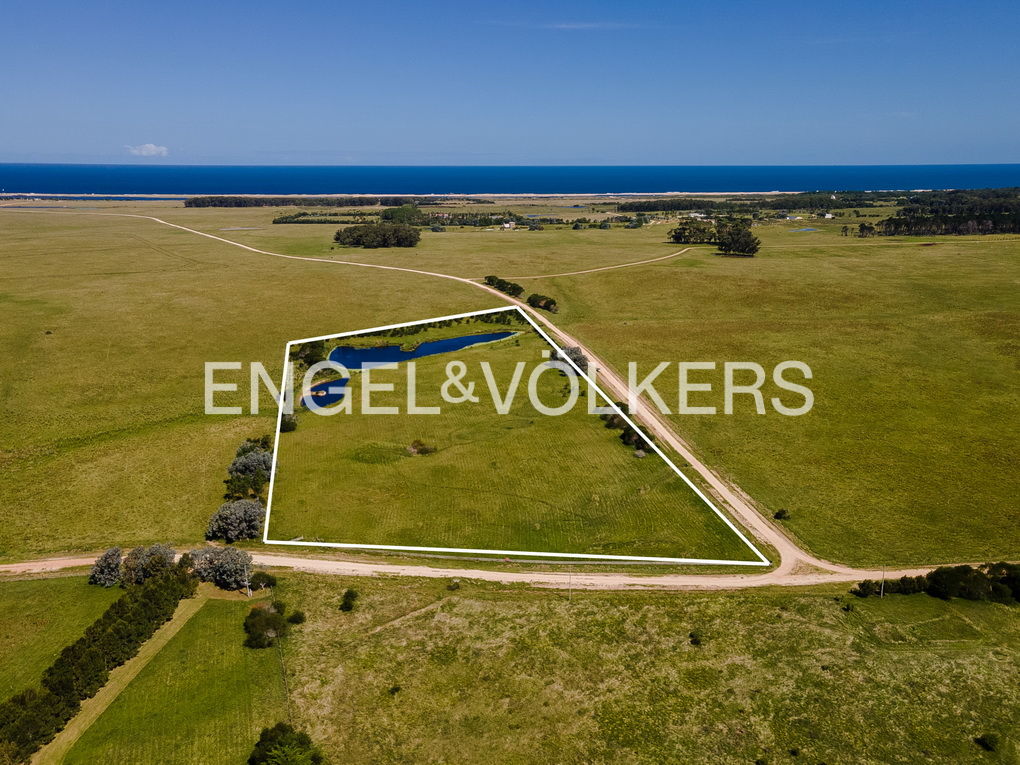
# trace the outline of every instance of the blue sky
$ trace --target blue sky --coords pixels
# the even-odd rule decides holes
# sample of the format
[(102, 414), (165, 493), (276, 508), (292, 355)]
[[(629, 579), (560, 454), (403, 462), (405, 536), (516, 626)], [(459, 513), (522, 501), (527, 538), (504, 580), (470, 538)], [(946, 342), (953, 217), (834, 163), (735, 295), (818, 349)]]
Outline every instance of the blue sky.
[(957, 2), (884, 0), (849, 3), (685, 1), (663, 2), (308, 2), (297, 4), (229, 0), (162, 2), (13, 1), (6, 4), (0, 29), (0, 161), (270, 164), (832, 164), (1020, 162), (1020, 8), (1014, 0)]

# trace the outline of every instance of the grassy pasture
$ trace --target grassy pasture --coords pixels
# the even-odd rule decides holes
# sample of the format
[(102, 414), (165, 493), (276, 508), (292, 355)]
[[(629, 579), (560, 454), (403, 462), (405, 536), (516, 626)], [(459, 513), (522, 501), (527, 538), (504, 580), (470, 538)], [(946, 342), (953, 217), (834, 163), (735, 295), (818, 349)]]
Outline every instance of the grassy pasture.
[[(758, 227), (765, 246), (754, 260), (718, 258), (706, 247), (653, 265), (521, 284), (560, 299), (558, 321), (614, 363), (688, 359), (777, 361), (798, 357), (815, 369), (816, 410), (797, 420), (772, 414), (677, 418), (678, 426), (711, 465), (730, 475), (768, 511), (790, 509), (789, 529), (817, 553), (846, 562), (890, 565), (1011, 556), (1020, 553), (1015, 517), (1017, 400), (1015, 394), (1016, 238), (945, 238), (929, 248), (914, 240), (843, 238), (838, 230), (857, 219), (805, 220)], [(498, 305), (498, 301), (466, 286), (424, 277), (262, 257), (139, 220), (4, 212), (0, 278), (0, 347), (5, 357), (0, 385), (9, 413), (0, 424), (0, 558), (104, 546), (115, 536), (123, 544), (196, 541), (219, 498), (221, 473), (239, 439), (271, 429), (271, 417), (206, 417), (201, 413), (202, 363), (207, 360), (262, 360), (275, 376), (285, 340)], [(664, 225), (629, 231), (426, 232), (419, 248), (405, 252), (329, 249), (333, 226), (271, 225), (273, 208), (187, 209), (167, 203), (89, 204), (95, 211), (137, 211), (280, 252), (405, 265), (470, 276), (557, 273), (668, 254)]]
[(39, 683), (42, 673), (57, 657), (63, 648), (80, 637), (86, 628), (121, 594), (121, 590), (89, 586), (83, 576), (18, 580), (0, 580), (0, 661), (0, 701)]
[[(282, 597), (307, 609), (310, 620), (286, 642), (285, 655), (296, 716), (337, 762), (559, 762), (563, 763), (766, 762), (1015, 762), (1018, 754), (1020, 642), (1016, 609), (991, 603), (943, 602), (922, 595), (860, 601), (831, 588), (731, 593), (568, 593), (508, 589), (468, 582), (452, 593), (440, 582), (405, 579), (344, 580), (288, 575), (280, 585)], [(995, 731), (1003, 741), (997, 754), (983, 753), (971, 739)], [(353, 613), (337, 611), (341, 592), (352, 585), (362, 594)], [(691, 645), (689, 633), (698, 632), (702, 645)], [(851, 600), (855, 611), (841, 610)]]
[[(261, 361), (278, 379), (285, 342), (289, 339), (494, 306), (496, 301), (466, 286), (405, 275), (264, 257), (137, 219), (2, 212), (4, 246), (0, 255), (0, 388), (7, 413), (0, 425), (0, 557), (9, 559), (66, 550), (91, 550), (115, 542), (126, 545), (163, 541), (182, 543), (200, 539), (208, 517), (220, 501), (225, 468), (240, 439), (272, 430), (276, 412), (269, 395), (262, 395), (263, 416), (208, 416), (203, 413), (203, 373), (205, 361)], [(238, 395), (223, 394), (216, 404), (239, 404), (248, 400), (248, 366), (238, 373), (219, 373), (218, 379), (242, 384)]]
[(67, 763), (165, 763), (169, 765), (227, 764), (244, 762), (263, 727), (286, 719), (287, 705), (278, 651), (244, 649), (242, 623), (251, 603), (210, 599), (152, 660), (81, 737), (63, 761)]
[[(301, 411), (297, 431), (281, 434), (270, 526), (270, 538), (354, 543), (747, 560), (755, 556), (655, 453), (639, 460), (597, 416), (588, 414), (586, 398), (564, 416), (544, 416), (529, 403), (526, 383), (548, 346), (528, 325), (515, 325), (517, 336), (452, 353), (416, 359), (418, 406), (440, 406), (441, 415), (407, 414), (406, 368), (372, 373), (373, 382), (395, 382), (395, 391), (372, 396), (372, 405), (397, 407), (400, 416), (361, 413), (363, 373), (354, 372), (348, 394), (355, 403), (354, 413), (325, 417)], [(454, 359), (465, 363), (481, 402), (449, 404), (440, 397), (447, 362)], [(495, 381), (504, 392), (518, 363), (525, 363), (524, 381), (507, 415), (496, 413), (478, 364), (490, 361)], [(389, 344), (506, 329), (503, 325), (472, 322), (405, 338), (376, 338), (374, 344)], [(551, 407), (564, 403), (565, 378), (554, 372), (538, 377), (538, 398)], [(410, 456), (406, 449), (416, 438), (439, 450), (435, 454)], [(347, 344), (342, 338), (328, 345)]]
[[(823, 231), (791, 234), (789, 225), (762, 227), (763, 249), (755, 259), (719, 258), (706, 246), (669, 261), (644, 267), (532, 282), (528, 285), (560, 299), (559, 323), (612, 361), (635, 360), (647, 373), (658, 361), (717, 361), (720, 371), (696, 377), (715, 385), (713, 394), (696, 394), (695, 404), (722, 406), (722, 361), (755, 360), (768, 368), (785, 359), (802, 360), (813, 369), (814, 410), (800, 418), (756, 414), (746, 397), (731, 416), (673, 416), (675, 423), (708, 463), (730, 476), (770, 513), (784, 507), (792, 514), (785, 526), (818, 555), (855, 564), (881, 565), (1014, 558), (1020, 555), (1020, 529), (1015, 521), (1020, 486), (1015, 435), (1020, 425), (1020, 401), (1016, 395), (1017, 339), (1020, 299), (1015, 288), (1020, 239), (945, 238), (928, 247), (920, 241), (858, 240), (839, 237), (837, 224), (815, 224)], [(765, 397), (783, 393), (768, 382)], [(674, 408), (677, 381), (675, 367), (671, 374)]]

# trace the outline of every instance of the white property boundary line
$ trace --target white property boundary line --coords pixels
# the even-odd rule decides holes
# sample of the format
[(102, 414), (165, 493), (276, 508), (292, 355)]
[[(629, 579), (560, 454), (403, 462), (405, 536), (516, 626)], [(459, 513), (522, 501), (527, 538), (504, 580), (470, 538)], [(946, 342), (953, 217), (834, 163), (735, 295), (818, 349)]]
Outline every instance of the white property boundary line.
[[(508, 306), (388, 325), (373, 328), (293, 340), (286, 344), (274, 445), (273, 460), (262, 543), (292, 546), (418, 552), (464, 553), (505, 556), (536, 556), (562, 558), (682, 564), (758, 566), (767, 566), (772, 564), (733, 523), (673, 462), (644, 432), (563, 350), (526, 312), (517, 306)], [(695, 493), (759, 559), (755, 561), (575, 553), (442, 547), (275, 540), (269, 538), (269, 528), (275, 482), (283, 409), (284, 394), (290, 362), (290, 351), (292, 346), (308, 342), (354, 336), (398, 328), (497, 313), (515, 310), (557, 353), (560, 359), (566, 361), (624, 420), (648, 445)]]

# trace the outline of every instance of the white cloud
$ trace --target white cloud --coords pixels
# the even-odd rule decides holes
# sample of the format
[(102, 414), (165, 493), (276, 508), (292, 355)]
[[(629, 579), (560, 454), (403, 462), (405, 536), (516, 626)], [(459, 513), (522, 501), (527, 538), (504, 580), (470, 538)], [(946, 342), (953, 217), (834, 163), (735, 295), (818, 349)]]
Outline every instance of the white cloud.
[(151, 143), (147, 143), (139, 145), (126, 145), (125, 147), (130, 154), (135, 156), (150, 157), (164, 157), (168, 156), (169, 151), (167, 147), (158, 145)]

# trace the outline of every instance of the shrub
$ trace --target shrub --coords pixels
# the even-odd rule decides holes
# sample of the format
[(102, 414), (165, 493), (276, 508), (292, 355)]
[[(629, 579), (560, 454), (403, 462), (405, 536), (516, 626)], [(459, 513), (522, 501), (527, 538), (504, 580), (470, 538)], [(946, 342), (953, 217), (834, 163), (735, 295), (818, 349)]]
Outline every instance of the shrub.
[(699, 632), (695, 631), (689, 632), (689, 641), (691, 645), (696, 646), (700, 646), (702, 643), (702, 638)]
[(248, 453), (259, 451), (271, 451), (273, 443), (273, 437), (269, 434), (265, 434), (259, 437), (246, 439), (236, 450), (235, 457), (240, 457)]
[(291, 432), (297, 429), (297, 417), (293, 414), (284, 414), (281, 419), (280, 426), (280, 432)]
[(994, 752), (998, 749), (999, 741), (998, 735), (994, 733), (986, 733), (982, 735), (974, 738), (974, 743), (986, 751), (990, 752)]
[(272, 470), (273, 461), (271, 452), (260, 450), (254, 450), (235, 457), (228, 469), (229, 475), (252, 475), (260, 470), (264, 472), (268, 475)]
[(263, 571), (258, 571), (251, 575), (249, 585), (253, 590), (275, 587), (277, 583), (277, 579), (275, 576)]
[(296, 610), (287, 617), (287, 620), (290, 624), (297, 625), (303, 624), (306, 620), (306, 616), (304, 612), (300, 610)]
[(271, 728), (263, 729), (251, 755), (247, 761), (248, 765), (322, 765), (326, 759), (313, 744), (310, 738), (306, 733), (298, 731), (288, 724), (281, 722)]
[(233, 547), (221, 548), (210, 548), (197, 549), (191, 552), (194, 574), (202, 581), (211, 582), (222, 589), (229, 590), (238, 590), (248, 585), (251, 574), (252, 556), (248, 553)]
[(553, 313), (558, 313), (558, 308), (556, 300), (550, 297), (538, 294), (533, 292), (527, 299), (528, 305), (534, 308), (538, 308)]
[(352, 611), (354, 608), (355, 602), (359, 596), (357, 592), (353, 589), (347, 588), (343, 594), (340, 606), (339, 607), (341, 611), (348, 612)]
[(774, 513), (774, 519), (779, 520), (784, 520), (790, 518), (790, 513), (785, 509), (781, 509)]
[(113, 547), (104, 552), (95, 562), (90, 572), (88, 583), (105, 587), (111, 587), (119, 583), (121, 579), (121, 548)]
[(258, 649), (272, 647), (277, 640), (285, 636), (289, 629), (288, 621), (284, 618), (285, 606), (275, 603), (271, 607), (259, 606), (253, 607), (245, 619), (244, 624), (244, 630), (247, 636), (244, 645), (250, 648)]
[(261, 503), (257, 500), (242, 499), (226, 502), (211, 517), (206, 533), (206, 539), (221, 539), (229, 543), (242, 539), (254, 539), (260, 536), (265, 510)]

